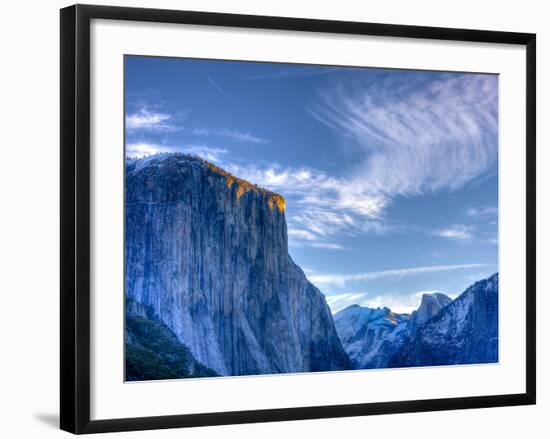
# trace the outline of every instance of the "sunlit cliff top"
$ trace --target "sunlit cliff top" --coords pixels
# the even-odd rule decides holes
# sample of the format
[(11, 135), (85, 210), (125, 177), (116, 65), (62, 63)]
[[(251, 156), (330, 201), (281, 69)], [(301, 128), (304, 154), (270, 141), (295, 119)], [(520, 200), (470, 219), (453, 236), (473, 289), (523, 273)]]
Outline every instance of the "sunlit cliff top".
[(236, 196), (238, 201), (245, 193), (252, 192), (262, 196), (266, 199), (268, 206), (272, 210), (276, 208), (279, 212), (284, 213), (285, 209), (285, 200), (283, 196), (237, 177), (201, 157), (193, 155), (181, 153), (162, 153), (142, 158), (127, 158), (128, 162), (137, 162), (133, 171), (135, 172), (151, 163), (158, 163), (159, 159), (163, 161), (171, 157), (178, 157), (186, 159), (199, 161), (211, 171), (225, 178), (227, 186), (230, 190), (236, 184)]

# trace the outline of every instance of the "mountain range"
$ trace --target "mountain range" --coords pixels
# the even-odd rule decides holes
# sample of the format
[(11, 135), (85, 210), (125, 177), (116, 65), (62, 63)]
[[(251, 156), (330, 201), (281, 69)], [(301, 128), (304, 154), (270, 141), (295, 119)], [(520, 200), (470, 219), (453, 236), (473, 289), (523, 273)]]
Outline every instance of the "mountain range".
[(498, 273), (486, 279), (475, 283), (454, 300), (441, 293), (424, 294), (418, 309), (409, 314), (397, 314), (386, 308), (373, 309), (353, 304), (335, 314), (334, 319), (338, 333), (344, 347), (356, 369), (484, 363), (493, 363), (498, 361)]
[(438, 365), (489, 363), (498, 362), (498, 274), (494, 274), (488, 278), (477, 282), (468, 288), (458, 297), (443, 308), (432, 318), (417, 328), (412, 337), (404, 343), (390, 359), (388, 367), (404, 367)]

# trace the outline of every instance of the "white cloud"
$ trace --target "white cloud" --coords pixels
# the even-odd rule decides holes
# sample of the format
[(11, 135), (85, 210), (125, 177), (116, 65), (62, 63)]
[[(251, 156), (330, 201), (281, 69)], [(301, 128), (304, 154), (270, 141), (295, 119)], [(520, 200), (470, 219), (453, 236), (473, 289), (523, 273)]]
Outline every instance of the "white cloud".
[(165, 113), (150, 111), (144, 107), (137, 112), (126, 116), (126, 128), (131, 131), (143, 130), (146, 131), (177, 131), (179, 128), (169, 123), (169, 121), (173, 119), (172, 115)]
[(318, 211), (318, 216), (313, 212), (308, 211), (292, 216), (288, 231), (289, 239), (289, 246), (294, 247), (310, 247), (337, 250), (341, 250), (345, 247), (341, 244), (334, 242), (333, 237), (344, 228), (348, 222), (347, 215), (343, 213), (343, 217), (338, 217), (336, 213), (322, 211)]
[(223, 156), (228, 152), (226, 149), (213, 147), (202, 145), (187, 145), (181, 149), (181, 152), (201, 157), (209, 161), (214, 162), (219, 162), (223, 160)]
[(326, 208), (319, 208), (318, 205), (312, 205), (305, 209), (300, 211), (290, 216), (288, 223), (289, 225), (289, 234), (292, 239), (291, 244), (299, 247), (304, 246), (339, 249), (345, 248), (340, 244), (336, 244), (335, 240), (342, 235), (355, 236), (359, 234), (381, 234), (386, 232), (390, 228), (381, 221), (356, 215), (344, 209), (330, 210)]
[(297, 215), (293, 216), (292, 221), (307, 228), (310, 232), (310, 233), (322, 236), (329, 236), (343, 229), (351, 229), (357, 226), (356, 220), (349, 214), (345, 212), (333, 212), (321, 209), (308, 210), (303, 211)]
[(317, 240), (317, 235), (313, 233), (308, 230), (298, 229), (289, 229), (288, 232), (289, 237), (307, 241), (313, 241)]
[(457, 270), (463, 270), (484, 267), (486, 264), (475, 264), (462, 264), (448, 265), (430, 266), (387, 270), (361, 273), (341, 274), (321, 274), (311, 273), (307, 275), (308, 279), (316, 285), (344, 287), (348, 282), (370, 280), (392, 277), (402, 278), (402, 277)]
[(462, 224), (454, 224), (450, 226), (450, 227), (438, 230), (433, 233), (436, 235), (445, 238), (464, 241), (471, 240), (473, 236), (473, 230), (471, 226), (467, 226)]
[(174, 152), (174, 150), (161, 145), (154, 144), (148, 143), (139, 142), (137, 143), (131, 143), (126, 145), (126, 156), (136, 158), (146, 157), (152, 155), (160, 153), (170, 152)]
[(342, 250), (346, 248), (338, 243), (330, 241), (323, 237), (316, 234), (312, 233), (307, 230), (299, 229), (288, 229), (289, 240), (288, 245), (296, 248), (309, 247), (326, 249), (333, 250)]
[[(439, 291), (420, 291), (407, 294), (401, 293), (397, 295), (392, 293), (385, 294), (353, 293), (343, 293), (326, 296), (326, 300), (333, 314), (351, 305), (358, 305), (371, 308), (378, 308), (387, 307), (397, 313), (405, 313), (410, 314), (419, 307), (423, 294), (432, 294)], [(450, 293), (444, 293), (454, 299), (458, 294)]]
[(338, 294), (325, 296), (327, 304), (328, 304), (331, 310), (332, 314), (336, 314), (339, 311), (351, 305), (369, 306), (370, 299), (370, 295), (367, 293), (342, 293)]

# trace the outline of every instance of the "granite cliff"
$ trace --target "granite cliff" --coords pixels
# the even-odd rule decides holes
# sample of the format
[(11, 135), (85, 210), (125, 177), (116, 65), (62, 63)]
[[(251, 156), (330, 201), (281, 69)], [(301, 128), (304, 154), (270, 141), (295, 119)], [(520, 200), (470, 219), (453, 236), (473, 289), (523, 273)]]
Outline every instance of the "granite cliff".
[(191, 353), (195, 361), (221, 375), (238, 375), (351, 369), (352, 365), (338, 338), (330, 311), (321, 292), (307, 280), (303, 272), (292, 260), (288, 253), (284, 198), (236, 177), (202, 159), (183, 154), (166, 154), (140, 159), (128, 159), (126, 165), (126, 225), (125, 280), (126, 298), (150, 309), (154, 317), (169, 329)]

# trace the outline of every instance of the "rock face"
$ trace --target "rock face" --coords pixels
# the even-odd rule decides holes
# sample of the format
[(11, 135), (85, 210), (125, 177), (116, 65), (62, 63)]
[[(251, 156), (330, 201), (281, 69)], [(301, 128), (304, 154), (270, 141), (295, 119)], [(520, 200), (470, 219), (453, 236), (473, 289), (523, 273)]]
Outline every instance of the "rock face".
[(437, 315), (420, 326), (409, 340), (393, 355), (388, 363), (389, 367), (402, 367), (459, 364), (492, 363), (498, 361), (498, 273), (486, 279), (478, 282), (470, 287), (456, 299), (442, 309)]
[(386, 307), (373, 309), (356, 305), (351, 305), (335, 314), (334, 319), (338, 334), (347, 353), (356, 369), (382, 368), (387, 366), (389, 358), (403, 342), (408, 333), (409, 314), (395, 314)]
[(423, 294), (419, 308), (412, 313), (409, 324), (409, 331), (414, 334), (418, 328), (440, 312), (439, 311), (453, 301), (451, 298), (442, 293), (432, 293), (430, 294)]
[(191, 352), (198, 361), (221, 375), (238, 375), (351, 369), (351, 363), (343, 349), (336, 332), (330, 311), (321, 292), (307, 280), (303, 272), (288, 255), (287, 233), (283, 198), (235, 177), (201, 159), (182, 154), (167, 154), (126, 162), (126, 297), (151, 308), (157, 318), (163, 322)]

